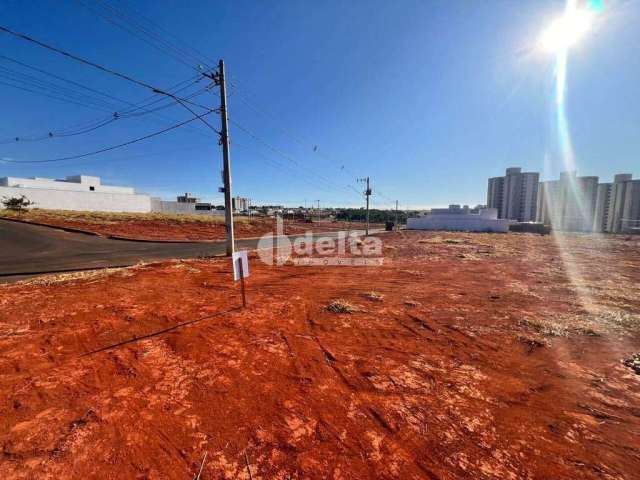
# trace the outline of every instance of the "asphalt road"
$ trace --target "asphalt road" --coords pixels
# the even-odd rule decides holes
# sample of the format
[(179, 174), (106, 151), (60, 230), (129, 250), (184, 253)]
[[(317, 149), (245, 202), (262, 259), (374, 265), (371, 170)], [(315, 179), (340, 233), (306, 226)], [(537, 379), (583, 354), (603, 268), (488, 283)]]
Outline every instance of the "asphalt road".
[[(132, 265), (140, 261), (150, 261), (174, 258), (194, 258), (204, 256), (220, 255), (225, 253), (225, 242), (183, 243), (141, 242), (111, 239), (36, 225), (0, 220), (0, 283), (9, 282), (44, 273)], [(256, 249), (258, 239), (236, 240), (236, 249)], [(336, 237), (338, 232), (315, 234), (315, 236)], [(291, 235), (291, 240), (304, 235)]]

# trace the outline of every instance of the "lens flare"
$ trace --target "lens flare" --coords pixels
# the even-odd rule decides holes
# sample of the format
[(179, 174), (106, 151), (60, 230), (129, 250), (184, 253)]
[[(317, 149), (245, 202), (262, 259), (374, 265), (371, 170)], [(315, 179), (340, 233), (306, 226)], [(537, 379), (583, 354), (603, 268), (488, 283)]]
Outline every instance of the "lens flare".
[[(567, 0), (563, 16), (558, 19), (541, 35), (540, 42), (542, 47), (555, 54), (555, 93), (554, 112), (557, 149), (564, 172), (575, 172), (577, 165), (572, 144), (566, 106), (567, 74), (567, 66), (570, 47), (576, 44), (591, 27), (594, 12), (578, 9), (577, 0)], [(580, 303), (586, 311), (593, 312), (595, 308), (589, 291), (584, 288), (584, 274), (577, 259), (573, 258), (568, 244), (570, 240), (563, 231), (567, 226), (566, 211), (560, 214), (557, 209), (551, 217), (552, 226), (555, 232), (554, 236), (565, 271), (573, 286)], [(577, 217), (572, 219), (571, 224), (587, 225), (590, 211), (586, 204), (575, 174), (564, 175), (566, 181), (562, 188), (562, 201), (574, 206), (570, 215)], [(559, 201), (558, 198), (548, 198), (547, 202)], [(548, 170), (545, 176), (550, 176)]]
[(576, 7), (575, 2), (569, 2), (574, 5), (569, 9), (569, 4), (563, 15), (552, 22), (552, 23), (542, 34), (540, 38), (540, 45), (544, 50), (556, 53), (567, 49), (578, 43), (585, 34), (592, 26), (594, 14), (590, 10), (580, 9)]

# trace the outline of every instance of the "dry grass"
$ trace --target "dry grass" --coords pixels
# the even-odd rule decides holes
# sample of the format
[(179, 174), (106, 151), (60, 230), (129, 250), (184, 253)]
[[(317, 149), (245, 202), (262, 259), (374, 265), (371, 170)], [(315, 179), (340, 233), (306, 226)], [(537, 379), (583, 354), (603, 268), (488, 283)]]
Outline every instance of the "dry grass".
[[(37, 222), (40, 221), (46, 222), (47, 220), (76, 221), (96, 224), (115, 223), (129, 221), (144, 221), (190, 223), (195, 222), (220, 224), (224, 223), (224, 216), (220, 215), (186, 215), (159, 213), (104, 212), (76, 211), (60, 210), (32, 209), (21, 214), (17, 212), (9, 210), (0, 210), (0, 217), (11, 218), (18, 218), (24, 220)], [(249, 217), (237, 217), (234, 219), (236, 223), (249, 223)]]
[(534, 319), (524, 318), (519, 323), (521, 325), (532, 329), (536, 332), (545, 336), (562, 337), (566, 337), (569, 335), (569, 331), (565, 325), (548, 319)]
[(609, 312), (605, 312), (595, 316), (594, 320), (602, 322), (615, 328), (627, 330), (640, 330), (640, 315), (621, 311), (611, 311)]
[(455, 238), (444, 238), (440, 236), (435, 236), (435, 237), (419, 239), (417, 243), (424, 244), (439, 244), (443, 243), (448, 244), (464, 244), (468, 243), (467, 239)]
[(92, 270), (72, 272), (40, 276), (24, 280), (11, 284), (2, 284), (0, 287), (8, 287), (16, 285), (43, 286), (47, 286), (81, 280), (83, 281), (92, 280), (98, 280), (108, 276), (117, 274), (121, 276), (132, 276), (134, 273), (134, 269), (145, 265), (141, 263), (135, 266), (119, 268), (107, 268)]
[(542, 337), (526, 334), (517, 336), (518, 341), (526, 345), (529, 351), (532, 352), (538, 348), (545, 347), (551, 347), (550, 341)]
[(365, 298), (371, 301), (378, 302), (382, 302), (384, 298), (384, 295), (374, 291), (369, 291), (364, 294)]
[(329, 312), (341, 314), (350, 314), (359, 311), (359, 308), (354, 305), (346, 300), (342, 299), (337, 299), (330, 302), (326, 307)]

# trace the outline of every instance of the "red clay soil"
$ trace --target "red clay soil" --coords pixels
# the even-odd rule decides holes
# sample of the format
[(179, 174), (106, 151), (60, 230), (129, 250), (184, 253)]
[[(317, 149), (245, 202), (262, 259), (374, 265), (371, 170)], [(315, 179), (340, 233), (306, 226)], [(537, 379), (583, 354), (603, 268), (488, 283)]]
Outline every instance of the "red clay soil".
[[(108, 478), (113, 479), (192, 479), (207, 456), (200, 479), (247, 478), (260, 479), (521, 479), (640, 479), (640, 377), (621, 362), (640, 349), (640, 241), (621, 238), (567, 237), (560, 251), (554, 238), (520, 234), (439, 234), (411, 232), (383, 235), (385, 263), (379, 267), (333, 267), (267, 266), (252, 258), (247, 309), (240, 309), (238, 285), (232, 285), (226, 259), (167, 262), (65, 281), (43, 280), (0, 287), (0, 479)], [(331, 313), (325, 306), (339, 297), (357, 308), (350, 314)], [(144, 337), (193, 319), (201, 321), (160, 334)]]
[[(141, 240), (200, 241), (223, 240), (226, 236), (226, 228), (224, 223), (218, 223), (198, 221), (155, 220), (113, 220), (100, 223), (69, 218), (50, 216), (44, 216), (25, 220), (51, 226), (75, 229), (104, 236), (113, 236), (130, 239)], [(285, 221), (285, 234), (292, 234), (304, 233), (308, 231), (317, 232), (325, 232), (350, 229), (364, 229), (362, 223), (356, 223), (321, 221), (310, 223), (295, 221)], [(234, 231), (237, 238), (246, 238), (257, 237), (277, 231), (274, 218), (235, 222)], [(372, 228), (380, 228), (382, 225), (372, 225)]]

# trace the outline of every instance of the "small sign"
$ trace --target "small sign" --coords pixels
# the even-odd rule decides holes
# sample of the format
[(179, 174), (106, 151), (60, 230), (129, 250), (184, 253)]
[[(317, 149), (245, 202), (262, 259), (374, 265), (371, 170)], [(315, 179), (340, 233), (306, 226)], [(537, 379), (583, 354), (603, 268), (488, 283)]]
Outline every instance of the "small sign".
[(234, 252), (232, 257), (233, 269), (233, 273), (234, 281), (238, 281), (242, 278), (247, 278), (249, 275), (249, 271), (247, 251), (245, 250), (239, 250), (241, 251)]

